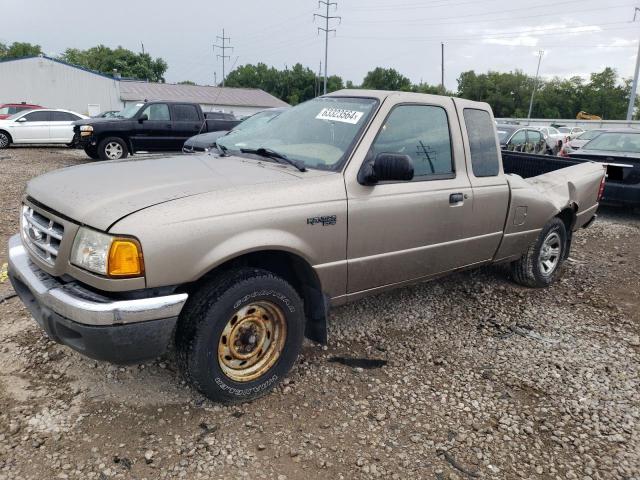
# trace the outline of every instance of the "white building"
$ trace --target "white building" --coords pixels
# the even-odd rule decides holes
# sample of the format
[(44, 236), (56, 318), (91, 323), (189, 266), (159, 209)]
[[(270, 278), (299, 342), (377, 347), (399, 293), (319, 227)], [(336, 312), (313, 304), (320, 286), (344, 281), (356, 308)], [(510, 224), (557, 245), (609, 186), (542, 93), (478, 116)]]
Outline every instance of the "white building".
[(259, 89), (231, 88), (167, 84), (128, 80), (102, 74), (55, 59), (43, 56), (0, 61), (0, 104), (25, 102), (51, 108), (63, 108), (85, 114), (92, 115), (108, 110), (120, 110), (129, 103), (147, 100), (181, 101), (199, 103), (205, 111), (218, 111), (231, 112), (239, 116), (249, 115), (267, 108), (287, 106), (285, 102)]

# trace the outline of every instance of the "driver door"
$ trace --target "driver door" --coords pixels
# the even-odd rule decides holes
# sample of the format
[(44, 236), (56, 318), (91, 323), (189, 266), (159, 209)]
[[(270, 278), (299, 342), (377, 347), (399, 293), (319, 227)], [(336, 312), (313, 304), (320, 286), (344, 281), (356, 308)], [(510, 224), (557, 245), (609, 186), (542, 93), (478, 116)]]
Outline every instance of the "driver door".
[[(428, 277), (472, 263), (477, 259), (476, 245), (466, 237), (466, 226), (473, 217), (473, 193), (466, 170), (462, 138), (453, 102), (448, 98), (431, 96), (428, 103), (400, 103), (377, 114), (384, 119), (377, 129), (370, 129), (349, 166), (346, 175), (348, 203), (348, 243), (347, 252), (348, 280), (347, 293), (352, 296), (361, 292)], [(415, 176), (412, 181), (386, 182), (365, 186), (358, 181), (358, 173), (363, 161), (370, 161), (380, 153), (406, 154), (413, 160)]]
[(10, 132), (15, 143), (46, 143), (50, 141), (50, 131), (51, 111), (35, 111), (24, 115), (14, 121)]
[[(132, 139), (135, 151), (150, 151), (173, 150), (173, 135), (171, 117), (169, 105), (164, 103), (155, 103), (149, 105), (142, 111), (138, 120), (135, 126), (135, 135)], [(141, 117), (148, 117), (141, 121)]]

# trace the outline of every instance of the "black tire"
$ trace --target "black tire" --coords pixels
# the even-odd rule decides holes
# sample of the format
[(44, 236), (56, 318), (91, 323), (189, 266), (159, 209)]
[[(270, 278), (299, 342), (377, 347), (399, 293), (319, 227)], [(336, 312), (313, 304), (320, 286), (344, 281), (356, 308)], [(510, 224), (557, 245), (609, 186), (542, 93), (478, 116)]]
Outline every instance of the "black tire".
[(92, 159), (97, 160), (100, 158), (98, 154), (98, 151), (96, 146), (89, 146), (84, 148), (85, 153)]
[[(250, 401), (267, 393), (285, 377), (298, 357), (304, 337), (304, 305), (296, 290), (283, 279), (265, 270), (250, 268), (240, 268), (228, 272), (206, 283), (190, 298), (181, 315), (176, 333), (176, 349), (178, 365), (189, 382), (198, 390), (211, 400), (226, 404)], [(224, 358), (231, 360), (231, 356), (221, 357), (220, 346), (227, 342), (239, 345), (223, 335), (238, 317), (239, 313), (248, 307), (250, 313), (252, 307), (261, 302), (278, 307), (286, 324), (284, 337), (278, 358), (257, 377), (239, 380), (229, 375), (222, 365)], [(272, 344), (277, 344), (278, 335), (262, 337), (272, 339)], [(252, 333), (249, 349), (258, 341)], [(241, 333), (231, 338), (240, 339)], [(237, 329), (243, 324), (241, 317)]]
[[(556, 217), (549, 221), (544, 227), (535, 242), (531, 244), (526, 253), (518, 260), (511, 264), (512, 275), (515, 282), (531, 288), (543, 288), (549, 286), (560, 276), (562, 265), (568, 256), (569, 241), (568, 236), (564, 222)], [(555, 252), (556, 244), (559, 251), (554, 255), (549, 252)], [(547, 259), (547, 255), (552, 255)], [(549, 267), (553, 263), (553, 268)]]
[[(125, 141), (118, 137), (108, 137), (99, 142), (97, 150), (99, 159), (104, 160), (115, 160), (127, 158), (129, 152)], [(113, 152), (118, 150), (121, 154), (117, 157)]]
[(11, 138), (9, 134), (5, 132), (1, 131), (0, 132), (0, 149), (8, 148), (10, 146), (11, 142)]

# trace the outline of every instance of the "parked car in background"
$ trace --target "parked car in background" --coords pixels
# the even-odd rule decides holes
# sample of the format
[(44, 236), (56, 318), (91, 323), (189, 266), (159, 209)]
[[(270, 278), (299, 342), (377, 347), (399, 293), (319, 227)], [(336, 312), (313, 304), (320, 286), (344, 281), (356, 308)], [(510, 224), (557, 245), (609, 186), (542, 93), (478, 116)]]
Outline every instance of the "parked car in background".
[(606, 131), (606, 129), (596, 129), (585, 131), (575, 137), (564, 144), (559, 156), (565, 156), (569, 153), (578, 150), (587, 143), (594, 138), (602, 133)]
[(100, 113), (97, 115), (92, 116), (91, 118), (114, 118), (118, 116), (119, 111), (115, 110), (112, 110), (108, 111), (104, 111)]
[(546, 142), (543, 137), (542, 133), (538, 130), (531, 127), (522, 127), (518, 125), (508, 124), (498, 124), (496, 128), (501, 149), (505, 150), (529, 153), (546, 153)]
[(571, 139), (583, 133), (585, 130), (580, 127), (573, 127), (561, 126), (556, 129), (566, 137), (568, 137)]
[(640, 207), (640, 130), (630, 129), (623, 129), (609, 130), (602, 132), (584, 145), (579, 150), (568, 153), (568, 157), (584, 159), (609, 164), (613, 164), (620, 168), (613, 169), (608, 173), (603, 200), (607, 203)]
[(556, 154), (560, 151), (561, 147), (565, 142), (566, 136), (554, 127), (550, 126), (546, 126), (542, 127), (534, 127), (542, 133), (547, 146), (547, 153)]
[(25, 101), (20, 103), (8, 103), (0, 105), (0, 119), (5, 119), (14, 114), (27, 110), (40, 109), (45, 108), (38, 105), (31, 104), (27, 104)]
[(36, 110), (24, 110), (0, 121), (0, 148), (5, 148), (12, 144), (64, 144), (71, 145), (74, 136), (73, 127), (74, 122), (88, 117), (71, 111), (59, 109), (40, 109)]
[(215, 146), (218, 139), (223, 136), (230, 135), (240, 131), (256, 130), (260, 128), (287, 109), (287, 107), (280, 107), (265, 110), (248, 117), (229, 131), (219, 131), (200, 134), (190, 138), (184, 143), (183, 150), (184, 153), (190, 153), (203, 152), (207, 151)]
[(91, 119), (75, 123), (73, 143), (82, 147), (91, 159), (112, 160), (124, 158), (139, 151), (180, 151), (187, 139), (199, 133), (210, 131), (228, 130), (240, 122), (226, 118), (217, 118), (209, 113), (210, 118), (206, 118), (199, 104), (195, 103), (181, 102), (154, 101), (131, 104), (118, 113), (116, 117)]
[(327, 343), (329, 308), (410, 283), (438, 278), (444, 274), (495, 263), (510, 263), (513, 280), (527, 287), (548, 287), (561, 276), (563, 262), (569, 257), (573, 232), (590, 225), (595, 218), (606, 169), (591, 161), (529, 179), (504, 174), (490, 105), (457, 98), (404, 92), (343, 90), (300, 104), (279, 115), (257, 132), (238, 132), (221, 155), (187, 155), (137, 161), (82, 165), (45, 174), (28, 182), (20, 216), (20, 233), (9, 239), (8, 273), (15, 290), (40, 326), (56, 341), (93, 358), (120, 363), (146, 361), (175, 348), (177, 363), (191, 384), (212, 400), (225, 403), (246, 402), (265, 394), (285, 378), (300, 353), (304, 337)]

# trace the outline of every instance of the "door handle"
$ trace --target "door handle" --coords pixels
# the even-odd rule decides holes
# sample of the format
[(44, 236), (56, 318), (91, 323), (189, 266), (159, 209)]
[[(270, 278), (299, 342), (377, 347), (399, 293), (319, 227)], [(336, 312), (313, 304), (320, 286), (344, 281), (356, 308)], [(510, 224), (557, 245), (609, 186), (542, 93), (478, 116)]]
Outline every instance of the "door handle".
[(449, 203), (452, 204), (458, 204), (463, 202), (464, 200), (464, 195), (461, 193), (454, 193), (450, 195), (449, 199)]

